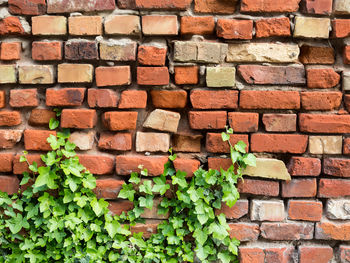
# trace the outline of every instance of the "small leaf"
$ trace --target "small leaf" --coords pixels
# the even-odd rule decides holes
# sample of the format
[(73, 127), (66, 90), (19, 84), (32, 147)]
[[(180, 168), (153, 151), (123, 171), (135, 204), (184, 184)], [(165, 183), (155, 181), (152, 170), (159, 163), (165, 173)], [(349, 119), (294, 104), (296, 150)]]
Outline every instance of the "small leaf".
[(51, 118), (49, 122), (49, 127), (51, 130), (55, 130), (59, 125), (59, 121), (57, 119), (53, 118)]
[(248, 154), (243, 157), (243, 161), (246, 165), (256, 167), (256, 157), (252, 154), (250, 153)]
[(230, 137), (230, 135), (224, 132), (222, 132), (221, 135), (222, 139), (224, 142), (229, 141)]
[(246, 150), (245, 150), (247, 146), (243, 141), (239, 141), (234, 147), (236, 151), (240, 152), (245, 154), (246, 152)]

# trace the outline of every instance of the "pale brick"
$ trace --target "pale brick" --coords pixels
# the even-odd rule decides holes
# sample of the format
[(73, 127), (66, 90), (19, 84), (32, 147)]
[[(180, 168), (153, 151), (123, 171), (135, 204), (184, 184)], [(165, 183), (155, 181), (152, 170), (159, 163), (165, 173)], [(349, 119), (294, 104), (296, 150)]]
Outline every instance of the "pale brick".
[(287, 169), (283, 161), (275, 159), (260, 158), (256, 158), (256, 167), (249, 166), (245, 169), (243, 173), (246, 175), (253, 177), (258, 177), (274, 179), (289, 180), (291, 180), (290, 174), (289, 174)]
[(341, 154), (342, 152), (342, 136), (309, 136), (309, 152), (312, 154)]
[(70, 17), (68, 18), (69, 30), (69, 34), (73, 35), (86, 36), (90, 36), (101, 35), (102, 33), (102, 17), (98, 16), (78, 16), (74, 17)]
[(294, 44), (267, 43), (244, 43), (242, 44), (229, 44), (227, 58), (227, 62), (261, 62), (280, 63), (284, 63), (297, 62), (299, 54), (299, 49), (298, 45)]
[(334, 9), (336, 14), (350, 14), (350, 1), (348, 0), (335, 0), (334, 5)]
[(93, 74), (93, 66), (89, 64), (71, 64), (65, 63), (67, 64), (59, 64), (58, 67), (58, 82), (61, 83), (88, 83), (92, 82)]
[(350, 73), (348, 70), (347, 72), (343, 72), (343, 90), (350, 90)]
[(168, 151), (170, 147), (170, 135), (165, 133), (143, 132), (137, 132), (136, 137), (136, 151), (139, 152), (168, 152)]
[(20, 66), (18, 70), (19, 74), (19, 83), (24, 84), (53, 84), (54, 82), (54, 71), (53, 66), (49, 65), (31, 65), (29, 66)]
[(273, 132), (294, 132), (296, 131), (296, 127), (297, 115), (295, 114), (264, 114), (262, 120), (264, 124), (266, 131)]
[(69, 141), (75, 144), (79, 150), (91, 150), (94, 142), (95, 134), (96, 134), (94, 131), (84, 132), (77, 131), (72, 133), (69, 138)]
[(181, 117), (179, 113), (158, 109), (156, 109), (150, 113), (143, 125), (143, 127), (148, 128), (150, 128), (162, 131), (166, 131), (175, 133), (177, 130), (179, 123)]
[(282, 200), (252, 200), (251, 203), (250, 219), (254, 221), (283, 221), (285, 218), (285, 211), (284, 204)]
[(136, 42), (127, 40), (128, 41), (118, 41), (112, 40), (114, 41), (104, 41), (100, 42), (99, 49), (100, 53), (100, 57), (102, 60), (119, 61), (135, 61), (136, 59), (136, 54), (137, 44)]
[(329, 35), (330, 23), (330, 19), (328, 18), (323, 18), (305, 17), (301, 17), (297, 16), (295, 20), (295, 26), (293, 35), (294, 37), (309, 38), (317, 38), (328, 39)]
[(111, 16), (107, 17), (104, 23), (104, 25), (105, 33), (109, 35), (136, 35), (140, 34), (141, 31), (140, 20), (139, 16), (133, 15), (114, 15), (116, 16)]
[(43, 35), (47, 36), (52, 35), (65, 35), (67, 32), (67, 21), (66, 17), (62, 16), (36, 16), (32, 17), (32, 34), (35, 35)]
[(235, 75), (236, 71), (235, 67), (207, 67), (206, 78), (206, 82), (208, 87), (234, 87), (235, 85)]
[(0, 84), (15, 83), (16, 83), (16, 70), (15, 65), (0, 65)]
[(162, 16), (156, 15), (148, 15), (142, 17), (142, 31), (144, 35), (177, 35), (178, 33), (178, 27), (177, 16), (173, 15)]
[(21, 139), (23, 132), (22, 130), (10, 130), (2, 129), (4, 130), (0, 130), (0, 148), (2, 149), (6, 149), (13, 148)]
[(326, 205), (326, 212), (327, 216), (329, 219), (342, 220), (349, 220), (350, 218), (350, 200), (344, 199), (328, 199)]

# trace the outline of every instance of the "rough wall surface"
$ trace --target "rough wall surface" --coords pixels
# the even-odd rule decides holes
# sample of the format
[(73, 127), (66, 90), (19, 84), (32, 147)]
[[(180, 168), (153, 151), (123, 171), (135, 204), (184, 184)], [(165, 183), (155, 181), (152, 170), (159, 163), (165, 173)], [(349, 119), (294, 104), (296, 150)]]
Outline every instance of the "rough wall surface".
[[(220, 134), (228, 124), (235, 132), (231, 142), (242, 140), (246, 142), (250, 151), (258, 155), (258, 168), (247, 171), (248, 175), (261, 178), (247, 177), (239, 186), (242, 198), (231, 210), (225, 206), (222, 210), (230, 221), (231, 233), (242, 241), (240, 249), (240, 263), (303, 263), (350, 262), (350, 158), (350, 113), (350, 38), (350, 0), (116, 0), (0, 0), (0, 127), (0, 190), (12, 193), (18, 191), (20, 174), (28, 168), (18, 160), (22, 150), (29, 150), (29, 161), (40, 161), (40, 152), (50, 150), (45, 138), (56, 133), (48, 130), (48, 122), (54, 115), (53, 108), (62, 108), (61, 127), (72, 129), (72, 141), (77, 144), (81, 162), (93, 173), (99, 176), (96, 194), (109, 200), (114, 214), (130, 208), (130, 203), (116, 199), (124, 179), (142, 163), (154, 175), (160, 174), (167, 159), (167, 151), (171, 146), (179, 156), (175, 163), (176, 168), (187, 171), (189, 175), (201, 165), (216, 169), (230, 165), (227, 159), (228, 147), (221, 142)], [(146, 214), (147, 226), (139, 226), (139, 231), (153, 231), (160, 219), (153, 210)], [(275, 180), (289, 177), (284, 162), (293, 180), (287, 182)]]

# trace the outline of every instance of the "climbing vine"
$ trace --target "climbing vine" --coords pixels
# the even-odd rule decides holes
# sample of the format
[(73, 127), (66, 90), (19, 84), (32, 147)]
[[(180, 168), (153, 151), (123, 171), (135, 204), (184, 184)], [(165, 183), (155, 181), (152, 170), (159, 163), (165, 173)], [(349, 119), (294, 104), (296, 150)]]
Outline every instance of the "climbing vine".
[[(38, 167), (37, 163), (29, 164), (25, 152), (20, 161), (28, 163), (30, 171), (23, 174), (20, 193), (9, 196), (5, 192), (0, 192), (0, 263), (5, 262), (17, 263), (26, 262), (34, 263), (41, 262), (116, 262), (120, 263), (153, 262), (171, 263), (184, 262), (213, 262), (219, 260), (224, 263), (237, 262), (237, 249), (240, 241), (229, 236), (229, 228), (224, 214), (216, 214), (215, 210), (220, 209), (223, 202), (231, 208), (239, 197), (236, 185), (247, 165), (255, 166), (255, 156), (245, 152), (246, 145), (241, 141), (232, 146), (229, 140), (232, 128), (222, 134), (222, 139), (230, 144), (230, 153), (233, 165), (227, 170), (206, 170), (199, 168), (190, 179), (185, 172), (175, 170), (172, 162), (177, 156), (170, 151), (169, 161), (165, 164), (163, 174), (157, 177), (149, 177), (146, 169), (141, 169), (140, 174), (132, 173), (127, 183), (123, 185), (118, 197), (133, 202), (134, 207), (131, 211), (113, 216), (108, 209), (108, 202), (97, 198), (93, 190), (97, 186), (95, 177), (81, 165), (75, 151), (75, 145), (68, 140), (70, 135), (69, 130), (64, 129), (55, 136), (51, 135), (47, 140), (53, 150), (41, 155), (44, 166)], [(131, 227), (138, 223), (143, 223), (142, 215), (146, 209), (152, 209), (155, 198), (161, 198), (158, 208), (158, 213), (169, 218), (158, 225), (157, 232), (147, 239), (143, 238), (143, 233), (131, 233)], [(51, 119), (50, 128), (55, 129), (60, 125), (57, 119)]]

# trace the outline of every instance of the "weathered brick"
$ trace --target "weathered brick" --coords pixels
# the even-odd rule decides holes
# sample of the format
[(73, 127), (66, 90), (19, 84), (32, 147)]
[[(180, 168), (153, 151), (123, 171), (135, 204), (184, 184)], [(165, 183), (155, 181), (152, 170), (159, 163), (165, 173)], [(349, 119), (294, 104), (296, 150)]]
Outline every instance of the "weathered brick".
[(145, 15), (147, 16), (142, 16), (142, 31), (144, 35), (177, 35), (178, 33), (178, 27), (177, 16), (173, 15)]
[(0, 132), (0, 149), (9, 149), (14, 147), (21, 139), (23, 131), (21, 130), (15, 130), (13, 129), (9, 130), (1, 129)]
[(175, 67), (175, 83), (179, 85), (185, 85), (198, 84), (199, 78), (198, 74), (199, 72), (199, 67), (197, 66), (178, 66), (180, 67)]
[(145, 168), (148, 169), (148, 174), (151, 176), (155, 176), (159, 175), (163, 173), (164, 164), (169, 160), (166, 156), (153, 156), (131, 155), (127, 155), (129, 156), (122, 155), (118, 155), (116, 158), (116, 171), (118, 175), (129, 175), (133, 172), (140, 172), (139, 166), (142, 165), (144, 169)]
[(228, 230), (229, 233), (231, 238), (235, 238), (242, 242), (249, 241), (255, 241), (257, 240), (260, 233), (259, 226), (258, 224), (248, 223), (228, 223), (230, 230)]
[(100, 54), (100, 58), (103, 60), (118, 61), (135, 61), (136, 59), (136, 55), (137, 43), (133, 41), (125, 40), (118, 41), (114, 40), (109, 40), (111, 41), (101, 41), (99, 47)]
[(121, 94), (120, 101), (118, 107), (119, 108), (123, 109), (132, 108), (146, 108), (147, 104), (147, 92), (143, 90), (124, 90)]
[(226, 125), (227, 121), (227, 112), (225, 111), (189, 111), (188, 115), (190, 126), (193, 129), (224, 129)]
[(50, 119), (54, 118), (56, 117), (56, 113), (51, 110), (45, 109), (33, 109), (31, 112), (30, 117), (28, 121), (30, 125), (35, 126), (48, 126)]
[(217, 215), (220, 215), (221, 213), (225, 214), (226, 218), (229, 219), (238, 219), (248, 214), (249, 201), (246, 199), (239, 199), (232, 208), (228, 207), (225, 203), (222, 203), (221, 208), (221, 209), (215, 211), (216, 216)]
[(62, 58), (62, 42), (56, 41), (47, 42), (45, 41), (33, 41), (32, 44), (32, 58), (33, 60), (44, 61), (57, 60), (61, 60)]
[(114, 169), (115, 165), (115, 161), (113, 157), (98, 155), (94, 155), (80, 154), (78, 155), (80, 163), (88, 170), (93, 174), (99, 175), (112, 174), (113, 174)]
[(303, 13), (312, 14), (326, 15), (330, 15), (332, 12), (333, 1), (331, 0), (322, 0), (318, 1), (308, 0), (302, 0), (301, 5), (301, 10)]
[(329, 240), (334, 240), (349, 241), (350, 239), (350, 223), (344, 222), (339, 223), (335, 222), (330, 222), (324, 221), (326, 222), (321, 222), (316, 224), (315, 228), (316, 232), (315, 233), (315, 237), (316, 239)]
[(112, 67), (97, 67), (95, 71), (96, 77), (96, 84), (98, 87), (105, 86), (113, 86), (130, 85), (131, 81), (131, 77), (130, 66), (116, 66)]
[[(343, 75), (342, 73), (343, 77), (342, 82), (343, 82), (342, 85), (343, 83), (342, 87), (343, 85), (343, 90), (347, 91), (350, 90), (350, 75), (348, 71), (343, 71)], [(345, 97), (348, 96), (350, 95), (345, 95)]]
[(342, 152), (342, 137), (340, 136), (309, 136), (309, 152), (312, 154), (341, 154)]
[(58, 82), (61, 83), (88, 83), (92, 82), (93, 76), (93, 66), (89, 64), (70, 64), (66, 63), (64, 64), (59, 64), (58, 67)]
[(346, 220), (350, 219), (350, 212), (349, 210), (350, 204), (349, 200), (345, 199), (329, 199), (327, 200), (326, 209), (327, 216), (329, 219), (342, 220)]
[(135, 130), (137, 121), (138, 113), (136, 112), (105, 112), (103, 115), (103, 123), (105, 127), (109, 130), (113, 131), (128, 130)]
[(78, 149), (83, 151), (86, 150), (91, 150), (93, 146), (96, 134), (96, 132), (92, 130), (91, 130), (87, 132), (80, 131), (76, 131), (70, 134), (69, 141), (75, 144), (77, 148)]
[(321, 179), (319, 183), (319, 188), (318, 197), (325, 198), (334, 198), (350, 196), (350, 180), (334, 179)]
[(301, 113), (299, 116), (299, 127), (302, 132), (317, 133), (350, 133), (350, 115), (337, 115), (331, 114), (327, 115), (315, 114), (307, 114)]
[(96, 125), (97, 119), (96, 111), (95, 110), (85, 109), (64, 109), (62, 110), (61, 119), (61, 127), (64, 128), (72, 128), (85, 129), (92, 128)]
[[(349, 263), (350, 261), (350, 247), (346, 245), (341, 245), (339, 246), (339, 250), (338, 254), (339, 252), (340, 263)], [(349, 13), (350, 11), (350, 5), (349, 7)]]
[(165, 46), (160, 47), (156, 45), (142, 45), (138, 47), (138, 62), (143, 65), (156, 66), (165, 66), (166, 57), (167, 51), (167, 47)]
[(340, 75), (330, 68), (325, 68), (323, 69), (307, 69), (307, 82), (308, 88), (332, 88), (338, 85), (340, 80)]
[(331, 19), (327, 18), (302, 17), (298, 16), (295, 19), (295, 26), (293, 34), (294, 37), (299, 38), (315, 38), (328, 39), (329, 35), (329, 29), (331, 25), (329, 20)]
[(131, 227), (130, 229), (132, 233), (138, 233), (143, 232), (142, 237), (146, 239), (150, 238), (152, 235), (157, 233), (157, 229), (159, 224), (163, 221), (159, 220), (146, 220), (145, 223), (138, 223)]
[(177, 132), (178, 127), (179, 123), (181, 117), (179, 113), (175, 112), (158, 109), (156, 109), (149, 114), (142, 127), (154, 129), (162, 131), (166, 131), (174, 133)]
[(38, 15), (45, 14), (46, 10), (46, 4), (45, 0), (9, 0), (8, 3), (8, 9), (11, 14), (20, 15)]
[(200, 161), (199, 161), (195, 159), (182, 158), (178, 158), (173, 161), (174, 167), (176, 170), (177, 171), (181, 171), (186, 172), (186, 177), (191, 177), (193, 176), (195, 171), (198, 170), (200, 165), (201, 165)]
[(102, 17), (98, 16), (78, 16), (74, 17), (69, 17), (68, 20), (69, 35), (84, 36), (90, 36), (101, 35), (102, 33)]
[(96, 107), (101, 108), (107, 107), (110, 108), (116, 108), (119, 100), (119, 97), (116, 91), (109, 89), (88, 89), (88, 103), (89, 107), (94, 108)]
[(21, 58), (21, 54), (22, 46), (21, 42), (3, 42), (1, 43), (0, 52), (0, 60), (7, 60), (5, 61), (12, 60), (18, 60)]
[(93, 190), (97, 196), (97, 198), (103, 198), (107, 200), (110, 200), (117, 199), (119, 193), (122, 188), (122, 185), (126, 182), (123, 180), (121, 180), (113, 178), (109, 178), (105, 177), (107, 178), (100, 178), (96, 180), (96, 188)]
[(188, 16), (185, 16), (181, 17), (181, 26), (180, 30), (182, 35), (211, 35), (214, 33), (215, 27), (215, 21), (213, 16), (197, 17)]
[(231, 128), (232, 128), (234, 132), (256, 132), (258, 131), (259, 115), (258, 113), (235, 112), (229, 112), (228, 115), (229, 124)]
[(50, 13), (69, 13), (83, 11), (87, 12), (100, 11), (114, 10), (116, 6), (114, 0), (96, 0), (92, 1), (88, 0), (68, 0), (70, 1), (64, 0), (47, 0), (47, 7), (48, 5), (47, 12)]
[(82, 105), (86, 88), (63, 88), (59, 89), (51, 88), (50, 89), (46, 89), (46, 105), (49, 106), (78, 106)]
[(16, 70), (15, 65), (0, 65), (0, 84), (15, 83), (16, 83), (17, 79), (16, 74)]
[(320, 159), (316, 158), (302, 157), (292, 157), (289, 162), (288, 166), (288, 170), (291, 175), (294, 176), (319, 176), (321, 172), (321, 163)]
[[(132, 202), (128, 200), (120, 200), (116, 201), (109, 201), (109, 205), (108, 208), (110, 211), (112, 215), (116, 215), (120, 216), (123, 212), (126, 213), (134, 208), (133, 202)], [(137, 223), (135, 226), (136, 230), (137, 228)], [(156, 228), (155, 229), (156, 231)]]
[(30, 65), (28, 66), (19, 66), (18, 72), (19, 74), (19, 83), (24, 84), (53, 84), (54, 82), (54, 71), (53, 66), (47, 65)]
[(314, 230), (314, 223), (262, 223), (260, 228), (261, 232), (261, 236), (266, 239), (273, 240), (310, 240), (313, 238)]
[(236, 71), (235, 67), (207, 67), (206, 70), (206, 82), (208, 87), (234, 87), (235, 85), (235, 77)]
[(336, 14), (350, 14), (350, 5), (348, 1), (346, 0), (335, 0), (334, 5), (334, 10)]
[(216, 28), (216, 32), (217, 36), (226, 39), (242, 39), (247, 40), (252, 39), (253, 31), (253, 20), (247, 20), (225, 19), (218, 19)]
[(337, 38), (345, 38), (349, 36), (350, 36), (350, 19), (334, 19), (336, 20), (332, 20), (332, 37)]
[(136, 135), (136, 151), (139, 152), (168, 152), (168, 151), (170, 147), (170, 135), (166, 133), (144, 132), (137, 132)]
[(333, 251), (332, 247), (328, 246), (300, 246), (299, 249), (300, 261), (298, 262), (303, 263), (326, 263), (330, 262), (333, 257)]
[(5, 192), (9, 195), (16, 194), (18, 193), (19, 187), (19, 178), (18, 180), (17, 176), (0, 176), (0, 191)]
[(0, 93), (0, 108), (4, 108), (6, 105), (6, 94), (4, 90), (1, 90)]
[(12, 167), (14, 158), (14, 154), (12, 153), (1, 153), (0, 156), (0, 172), (12, 172)]
[(63, 35), (67, 34), (67, 21), (66, 17), (62, 16), (36, 16), (32, 17), (32, 34), (35, 35), (41, 35), (45, 36), (56, 35)]
[(167, 67), (137, 67), (137, 84), (140, 85), (168, 85), (169, 83), (169, 72)]
[(255, 22), (256, 32), (256, 37), (258, 38), (273, 37), (287, 37), (291, 36), (291, 30), (290, 21), (288, 17), (282, 17), (280, 18), (272, 18), (262, 19)]
[(289, 12), (294, 12), (298, 10), (299, 6), (300, 0), (284, 0), (276, 2), (277, 1), (271, 0), (242, 0), (241, 5), (241, 12), (253, 12), (251, 13), (260, 12), (276, 13)]
[(334, 64), (335, 62), (335, 57), (334, 50), (332, 47), (324, 46), (317, 46), (307, 45), (305, 44), (301, 46), (300, 51), (300, 58), (299, 56), (300, 61), (304, 64)]
[(11, 89), (10, 92), (10, 98), (9, 102), (10, 106), (15, 108), (20, 107), (35, 107), (39, 105), (38, 94), (37, 89)]
[(343, 56), (345, 65), (346, 64), (350, 64), (350, 46), (348, 45), (349, 46), (345, 46), (344, 49)]
[[(329, 175), (339, 177), (350, 177), (350, 160), (348, 159), (334, 158), (325, 158), (323, 164), (323, 172), (327, 175)], [(340, 149), (341, 151), (341, 147), (340, 145)]]
[(22, 120), (21, 121), (21, 116), (20, 112), (16, 111), (11, 111), (3, 110), (5, 111), (0, 111), (0, 126), (15, 126), (21, 124)]
[(236, 8), (237, 0), (224, 0), (220, 1), (212, 0), (194, 0), (194, 11), (197, 13), (208, 13), (227, 14), (231, 14), (235, 12)]
[(250, 220), (255, 221), (283, 221), (285, 218), (285, 211), (284, 204), (282, 200), (252, 200), (251, 202), (250, 215)]
[(246, 175), (252, 177), (257, 177), (273, 179), (287, 180), (291, 180), (291, 178), (286, 167), (286, 166), (283, 161), (277, 159), (267, 158), (257, 158), (256, 161), (256, 166), (249, 166), (243, 171), (243, 175)]
[(263, 152), (284, 153), (305, 153), (308, 141), (308, 136), (304, 135), (292, 134), (263, 134), (255, 133), (257, 134), (252, 134), (251, 139), (251, 151), (256, 152)]
[(295, 248), (291, 246), (288, 246), (284, 247), (276, 247), (266, 248), (264, 249), (265, 255), (265, 259), (267, 263), (283, 263), (292, 262), (295, 257)]
[[(221, 133), (207, 133), (206, 140), (206, 149), (208, 152), (215, 153), (229, 153), (230, 151), (230, 147), (228, 143), (222, 141)], [(247, 145), (246, 150), (250, 149), (249, 148), (249, 144), (248, 135), (240, 134), (234, 134), (230, 135), (230, 144), (235, 145), (238, 141), (242, 141)]]
[(156, 9), (176, 10), (184, 10), (188, 8), (192, 2), (192, 0), (161, 0), (163, 1), (155, 0), (135, 0), (136, 8), (143, 9)]
[(238, 72), (245, 82), (251, 84), (262, 84), (285, 85), (301, 85), (306, 84), (305, 73), (304, 67), (294, 66), (271, 66), (249, 65), (238, 65)]
[(0, 35), (25, 35), (30, 32), (26, 32), (28, 31), (23, 27), (21, 20), (17, 17), (13, 16), (8, 16), (10, 17), (6, 17), (0, 20)]
[(173, 150), (177, 152), (200, 152), (201, 150), (201, 141), (202, 135), (195, 135), (187, 134), (189, 135), (183, 134), (174, 134), (173, 136), (173, 140), (172, 144), (173, 146)]
[(133, 15), (112, 15), (114, 16), (109, 16), (105, 19), (104, 24), (105, 33), (108, 35), (139, 35), (141, 31), (140, 19), (139, 16)]
[(296, 114), (264, 114), (262, 120), (265, 127), (265, 130), (271, 132), (295, 132), (296, 130), (296, 122), (297, 118)]
[(341, 104), (342, 100), (342, 93), (340, 92), (317, 92), (313, 91), (315, 92), (301, 92), (301, 100), (302, 108), (306, 110), (333, 110), (339, 108)]
[[(31, 172), (28, 167), (28, 166), (27, 162), (20, 162), (20, 154), (16, 154), (13, 161), (13, 173), (17, 175), (22, 174), (24, 173), (22, 172)], [(39, 167), (44, 165), (44, 163), (41, 158), (40, 154), (28, 154), (26, 157), (29, 164), (33, 164), (33, 162), (36, 162), (38, 166)]]
[(294, 179), (290, 181), (282, 183), (282, 197), (286, 198), (287, 197), (314, 197), (316, 196), (317, 188), (317, 183), (316, 179)]
[(152, 90), (151, 92), (152, 102), (154, 106), (154, 107), (159, 108), (185, 108), (185, 107), (187, 103), (187, 92), (183, 90)]
[(265, 257), (264, 250), (261, 248), (242, 247), (240, 247), (239, 250), (239, 262), (242, 263), (264, 263), (265, 261)]
[(292, 220), (314, 221), (320, 221), (322, 217), (323, 206), (321, 201), (314, 201), (294, 200), (290, 200), (288, 204), (288, 218)]
[(241, 194), (261, 195), (266, 196), (278, 196), (279, 194), (279, 183), (276, 181), (252, 180), (254, 179), (244, 179), (244, 181), (239, 181), (238, 185), (238, 189)]
[(127, 151), (132, 149), (132, 137), (130, 133), (101, 133), (99, 140), (98, 147), (101, 149), (108, 150)]
[(56, 132), (55, 131), (41, 130), (28, 130), (28, 129), (24, 131), (24, 145), (26, 150), (47, 151), (48, 151), (52, 150), (50, 145), (47, 141), (47, 138), (51, 137), (49, 136), (51, 135), (56, 136)]
[(350, 154), (350, 138), (344, 138), (343, 145), (343, 154), (348, 155)]
[(65, 43), (65, 58), (68, 60), (94, 60), (98, 59), (98, 54), (97, 45), (95, 41), (70, 40)]

